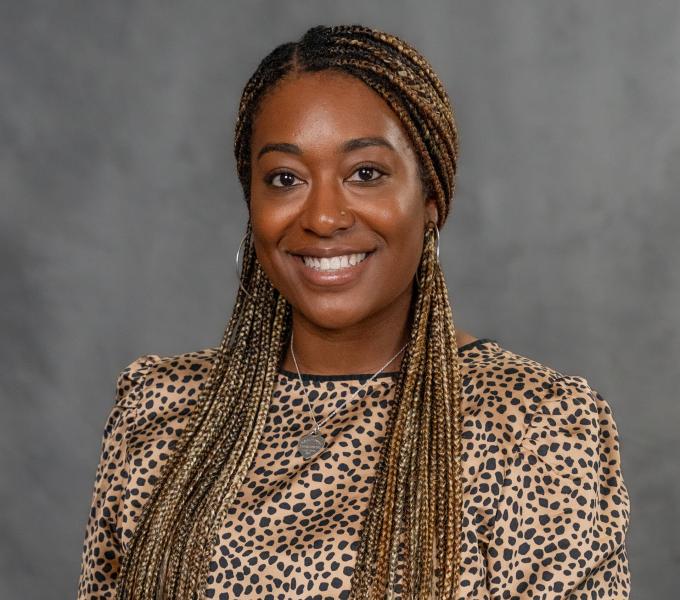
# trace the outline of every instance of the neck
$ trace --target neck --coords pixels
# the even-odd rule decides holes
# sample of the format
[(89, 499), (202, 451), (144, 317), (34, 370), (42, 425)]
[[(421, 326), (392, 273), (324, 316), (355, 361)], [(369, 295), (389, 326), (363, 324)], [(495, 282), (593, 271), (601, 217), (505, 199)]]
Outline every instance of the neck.
[[(406, 294), (387, 309), (345, 327), (332, 329), (321, 327), (297, 311), (293, 308), (293, 330), (295, 359), (300, 372), (324, 375), (341, 375), (355, 373), (375, 373), (407, 343), (410, 332), (409, 313), (411, 298), (410, 294)], [(282, 368), (293, 372), (297, 371), (289, 345), (282, 363)], [(398, 371), (405, 352), (401, 353), (385, 367), (383, 371)]]

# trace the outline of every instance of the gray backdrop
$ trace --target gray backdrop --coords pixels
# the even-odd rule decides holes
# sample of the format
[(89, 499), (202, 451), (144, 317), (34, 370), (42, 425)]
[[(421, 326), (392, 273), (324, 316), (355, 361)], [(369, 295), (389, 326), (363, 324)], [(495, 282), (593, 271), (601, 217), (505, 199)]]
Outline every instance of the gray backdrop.
[(230, 314), (235, 290), (234, 257), (247, 218), (232, 159), (232, 129), (241, 88), (265, 52), (316, 24), (363, 22), (403, 36), (428, 56), (450, 92), (459, 122), (461, 141), (460, 178), (453, 212), (442, 233), (442, 252), (457, 326), (563, 371), (584, 376), (612, 405), (622, 444), (624, 474), (632, 499), (632, 521), (628, 542), (636, 599), (674, 598), (680, 559), (678, 433), (680, 409), (673, 380), (680, 355), (678, 246), (680, 179), (680, 3), (676, 0), (438, 2), (362, 1), (40, 2), (0, 2), (0, 183), (2, 226), (2, 385), (0, 517), (0, 597), (5, 598), (69, 598), (75, 595), (82, 541), (104, 422), (113, 402), (115, 375), (141, 353), (173, 354), (217, 344)]

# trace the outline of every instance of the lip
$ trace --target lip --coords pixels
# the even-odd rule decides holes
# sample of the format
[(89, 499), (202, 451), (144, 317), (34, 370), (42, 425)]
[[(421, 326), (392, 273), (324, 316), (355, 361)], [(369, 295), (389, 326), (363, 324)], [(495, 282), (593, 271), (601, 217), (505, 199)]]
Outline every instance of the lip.
[[(301, 277), (311, 285), (329, 287), (346, 285), (356, 282), (367, 267), (367, 263), (371, 263), (374, 251), (368, 251), (366, 258), (359, 263), (351, 266), (333, 271), (320, 271), (305, 265), (302, 256), (290, 253), (289, 255)], [(359, 253), (355, 251), (338, 254), (337, 247), (334, 254), (328, 256), (337, 256), (346, 254)], [(318, 254), (311, 254), (314, 256), (321, 256)]]
[(360, 249), (347, 246), (337, 246), (325, 248), (310, 246), (297, 249), (294, 251), (290, 250), (289, 253), (296, 255), (331, 258), (337, 256), (341, 256), (366, 252), (367, 254), (375, 250), (375, 248), (369, 249)]

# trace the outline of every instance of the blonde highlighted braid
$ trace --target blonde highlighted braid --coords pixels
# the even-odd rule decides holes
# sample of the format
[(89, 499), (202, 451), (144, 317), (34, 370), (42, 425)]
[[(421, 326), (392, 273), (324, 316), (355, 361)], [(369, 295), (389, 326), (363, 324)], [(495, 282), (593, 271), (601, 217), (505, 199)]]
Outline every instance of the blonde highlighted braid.
[[(266, 419), (279, 368), (288, 347), (292, 325), (292, 307), (272, 285), (257, 260), (249, 220), (239, 288), (233, 311), (219, 346), (206, 383), (174, 453), (167, 462), (139, 518), (123, 560), (117, 583), (117, 600), (200, 599), (205, 587), (209, 562), (220, 529), (254, 459)], [(354, 566), (350, 598), (375, 600), (393, 596), (399, 574), (402, 598), (454, 598), (459, 584), (462, 498), (461, 376), (454, 324), (445, 280), (436, 253), (438, 239), (432, 222), (426, 228), (410, 313), (410, 336), (394, 390), (394, 398)], [(243, 89), (235, 131), (234, 148), (238, 173), (246, 201), (250, 198), (250, 138), (260, 101), (283, 77), (331, 68), (357, 77), (379, 94), (398, 116), (417, 153), (424, 192), (437, 201), (439, 228), (449, 215), (455, 184), (458, 137), (453, 111), (445, 89), (427, 61), (416, 50), (396, 36), (358, 25), (311, 27), (299, 41), (279, 45), (261, 63)]]

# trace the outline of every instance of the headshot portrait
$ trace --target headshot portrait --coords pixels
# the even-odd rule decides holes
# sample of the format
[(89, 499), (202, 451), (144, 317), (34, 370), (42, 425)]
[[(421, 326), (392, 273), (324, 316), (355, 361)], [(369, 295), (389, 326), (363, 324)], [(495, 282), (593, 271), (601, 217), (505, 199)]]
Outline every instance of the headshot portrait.
[(669, 381), (678, 359), (678, 172), (680, 11), (669, 0), (649, 9), (628, 5), (497, 3), (484, 7), (461, 2), (337, 4), (288, 2), (12, 8), (6, 72), (5, 163), (8, 357), (2, 596), (89, 600), (318, 599), (586, 600), (673, 597), (677, 498), (671, 483), (677, 468), (677, 407)]

